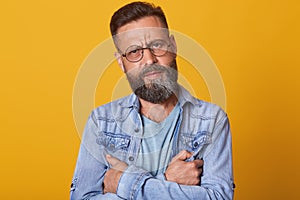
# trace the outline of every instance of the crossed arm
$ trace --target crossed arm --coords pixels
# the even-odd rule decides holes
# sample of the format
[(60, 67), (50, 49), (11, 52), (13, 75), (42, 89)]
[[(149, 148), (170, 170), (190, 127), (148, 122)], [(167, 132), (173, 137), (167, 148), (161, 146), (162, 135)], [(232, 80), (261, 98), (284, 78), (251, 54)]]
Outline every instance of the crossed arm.
[[(175, 182), (179, 184), (186, 185), (199, 185), (200, 181), (200, 177), (202, 173), (203, 160), (197, 159), (193, 161), (187, 162), (185, 160), (191, 157), (193, 153), (183, 150), (173, 158), (168, 167), (165, 173), (166, 180), (169, 181)], [(104, 189), (104, 193), (116, 193), (119, 181), (124, 170), (128, 167), (127, 164), (107, 154), (106, 158), (111, 167), (106, 173), (104, 179), (103, 185)]]
[[(184, 161), (191, 156), (191, 152), (182, 151), (172, 159), (167, 168), (163, 178), (161, 173), (158, 177), (153, 177), (148, 171), (131, 165), (127, 166), (126, 164), (111, 156), (105, 156), (106, 153), (96, 144), (97, 136), (97, 128), (93, 121), (89, 121), (82, 142), (72, 183), (71, 192), (70, 196), (72, 200), (85, 199), (95, 200), (110, 199), (163, 199), (200, 199), (220, 199), (231, 200), (233, 197), (234, 186), (233, 181), (231, 152), (231, 138), (229, 127), (226, 117), (219, 126), (215, 130), (211, 143), (208, 147), (203, 155), (204, 161), (200, 160), (195, 160), (190, 162)], [(201, 176), (201, 185), (200, 182), (200, 174)], [(109, 165), (113, 167), (108, 168)]]

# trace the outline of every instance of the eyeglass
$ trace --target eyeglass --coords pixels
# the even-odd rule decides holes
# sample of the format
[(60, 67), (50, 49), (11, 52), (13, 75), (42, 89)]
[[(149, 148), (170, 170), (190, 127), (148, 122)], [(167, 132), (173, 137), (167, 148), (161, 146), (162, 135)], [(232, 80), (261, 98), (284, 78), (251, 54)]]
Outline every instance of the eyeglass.
[(170, 45), (165, 41), (163, 40), (154, 40), (156, 41), (152, 41), (147, 47), (142, 47), (137, 45), (133, 45), (127, 48), (124, 54), (122, 54), (123, 57), (127, 57), (125, 58), (130, 62), (137, 62), (141, 60), (143, 58), (144, 52), (145, 49), (149, 49), (151, 53), (155, 56), (159, 57), (165, 55), (167, 52)]

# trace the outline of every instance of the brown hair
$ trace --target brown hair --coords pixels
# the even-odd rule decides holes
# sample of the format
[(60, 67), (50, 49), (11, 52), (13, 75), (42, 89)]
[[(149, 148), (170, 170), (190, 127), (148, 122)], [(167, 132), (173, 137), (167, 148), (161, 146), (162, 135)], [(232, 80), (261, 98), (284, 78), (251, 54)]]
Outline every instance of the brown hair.
[(164, 26), (168, 29), (168, 26), (165, 15), (164, 16), (163, 10), (159, 7), (158, 7), (153, 4), (145, 2), (141, 2), (137, 1), (139, 2), (133, 2), (122, 7), (114, 13), (111, 19), (110, 24), (110, 29), (112, 36), (116, 35), (117, 34), (117, 30), (122, 26), (133, 21), (139, 20), (140, 19), (144, 17), (153, 16), (158, 17), (158, 18)]

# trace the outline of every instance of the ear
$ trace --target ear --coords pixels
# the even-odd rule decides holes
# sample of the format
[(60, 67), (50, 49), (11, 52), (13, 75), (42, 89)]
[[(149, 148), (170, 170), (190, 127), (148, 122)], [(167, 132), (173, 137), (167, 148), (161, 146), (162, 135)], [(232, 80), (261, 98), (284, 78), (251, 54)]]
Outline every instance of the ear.
[(114, 54), (117, 60), (119, 66), (124, 73), (126, 73), (126, 71), (123, 63), (122, 56), (120, 53), (116, 52), (114, 53), (116, 54)]
[(175, 35), (170, 35), (170, 37), (168, 38), (170, 38), (171, 52), (174, 53), (174, 54), (176, 58), (177, 52), (177, 47), (176, 42), (174, 36)]

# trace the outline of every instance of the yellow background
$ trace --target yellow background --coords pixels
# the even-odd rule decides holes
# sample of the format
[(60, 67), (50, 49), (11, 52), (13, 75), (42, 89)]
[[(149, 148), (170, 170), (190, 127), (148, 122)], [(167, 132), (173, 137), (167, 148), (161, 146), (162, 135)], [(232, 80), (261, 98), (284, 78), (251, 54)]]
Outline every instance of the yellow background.
[[(300, 199), (299, 183), (300, 177), (300, 164), (299, 157), (300, 145), (299, 126), (300, 54), (299, 1), (288, 0), (284, 1), (274, 0), (255, 1), (251, 0), (240, 1), (236, 0), (229, 1), (221, 0), (207, 1), (201, 0), (179, 1), (154, 0), (153, 2), (161, 5), (165, 12), (171, 28), (186, 34), (201, 44), (209, 53), (219, 68), (226, 88), (227, 100), (227, 111), (230, 117), (233, 135), (233, 148), (235, 180), (237, 186), (235, 194), (235, 200), (271, 199), (276, 200), (288, 199), (293, 200)], [(98, 0), (82, 1), (59, 0), (45, 1), (31, 0), (25, 1), (3, 0), (0, 6), (1, 47), (0, 58), (1, 71), (0, 76), (1, 98), (0, 125), (0, 199), (69, 199), (69, 188), (77, 156), (80, 139), (73, 120), (72, 107), (72, 90), (80, 65), (94, 47), (109, 37), (108, 23), (113, 12), (128, 1), (115, 0), (106, 2)], [(207, 99), (209, 95), (205, 92), (197, 96)], [(100, 97), (96, 97), (96, 105), (103, 103)]]

